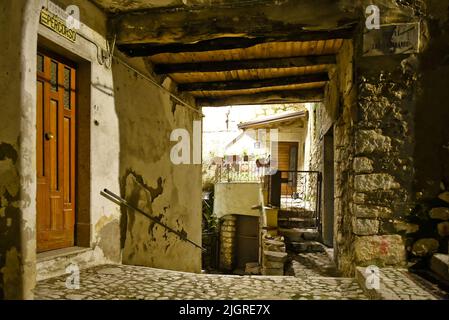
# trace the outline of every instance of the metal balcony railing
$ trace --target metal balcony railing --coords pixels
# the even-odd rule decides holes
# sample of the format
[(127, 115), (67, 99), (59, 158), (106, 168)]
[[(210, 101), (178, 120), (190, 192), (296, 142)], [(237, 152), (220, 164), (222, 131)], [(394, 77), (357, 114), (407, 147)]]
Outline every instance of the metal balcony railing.
[(321, 192), (322, 176), (321, 172), (315, 171), (278, 171), (274, 175), (265, 177), (264, 182), (264, 188), (268, 193), (269, 205), (279, 208), (281, 210), (295, 212), (304, 212), (315, 219), (315, 227), (320, 228), (321, 222)]
[(254, 161), (246, 161), (242, 160), (233, 162), (218, 164), (216, 165), (215, 178), (215, 182), (218, 183), (229, 182), (227, 183), (238, 182), (244, 183), (247, 182), (262, 182), (268, 168), (260, 166)]

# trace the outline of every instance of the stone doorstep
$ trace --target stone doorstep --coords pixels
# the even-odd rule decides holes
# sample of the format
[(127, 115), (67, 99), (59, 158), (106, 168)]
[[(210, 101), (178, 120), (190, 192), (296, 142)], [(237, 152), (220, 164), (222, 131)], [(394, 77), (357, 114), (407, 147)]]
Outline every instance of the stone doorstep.
[(430, 269), (440, 277), (448, 281), (449, 281), (449, 254), (442, 254), (438, 253), (433, 255), (430, 262)]
[(66, 274), (66, 267), (71, 263), (76, 263), (80, 269), (84, 269), (105, 263), (97, 261), (93, 258), (94, 252), (93, 248), (79, 247), (68, 247), (68, 248), (46, 251), (47, 252), (38, 253), (36, 257), (36, 280), (39, 281)]
[(36, 261), (37, 263), (46, 261), (51, 260), (62, 257), (70, 258), (70, 256), (80, 254), (84, 252), (90, 251), (93, 249), (84, 247), (79, 247), (73, 246), (75, 247), (71, 247), (60, 249), (47, 251), (39, 253), (36, 256)]

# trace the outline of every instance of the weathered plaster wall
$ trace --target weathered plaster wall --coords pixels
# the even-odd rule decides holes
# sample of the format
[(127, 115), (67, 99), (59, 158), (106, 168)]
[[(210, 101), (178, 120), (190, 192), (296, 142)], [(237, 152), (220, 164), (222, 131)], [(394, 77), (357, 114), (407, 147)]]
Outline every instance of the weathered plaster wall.
[[(169, 94), (126, 68), (120, 63), (113, 63), (115, 108), (119, 118), (120, 142), (120, 172), (121, 194), (136, 206), (152, 215), (162, 222), (183, 233), (194, 242), (201, 244), (201, 165), (191, 164), (174, 165), (170, 159), (170, 149), (177, 143), (170, 141), (171, 130), (185, 128), (193, 138), (193, 120), (201, 120), (200, 115), (178, 104), (171, 98)], [(182, 240), (140, 214), (127, 209), (122, 215), (122, 233), (123, 263), (161, 268), (194, 272), (201, 272), (201, 253), (199, 249)], [(131, 62), (144, 71), (144, 64), (138, 60)], [(172, 84), (167, 78), (163, 85), (173, 90)], [(193, 148), (191, 138), (191, 151)]]
[[(143, 80), (137, 79), (133, 73), (122, 67), (115, 65), (111, 69), (101, 60), (94, 42), (106, 49), (106, 15), (90, 2), (78, 0), (56, 1), (63, 8), (70, 4), (78, 5), (81, 10), (81, 28), (79, 32), (90, 40), (83, 39), (79, 34), (75, 43), (71, 43), (38, 23), (40, 10), (45, 1), (2, 1), (0, 5), (0, 26), (2, 30), (15, 30), (15, 32), (1, 32), (0, 39), (4, 45), (0, 61), (0, 92), (3, 97), (1, 104), (2, 118), (6, 119), (0, 129), (0, 298), (31, 298), (36, 278), (35, 202), (36, 186), (35, 160), (36, 156), (35, 108), (36, 102), (36, 53), (39, 36), (39, 44), (78, 63), (80, 80), (79, 87), (78, 106), (83, 115), (79, 117), (79, 126), (85, 134), (83, 140), (89, 149), (79, 158), (83, 184), (80, 188), (84, 193), (78, 195), (86, 219), (83, 223), (84, 232), (88, 237), (83, 245), (88, 247), (87, 251), (61, 259), (42, 261), (38, 264), (39, 279), (63, 273), (70, 262), (75, 262), (84, 267), (96, 264), (121, 261), (120, 230), (120, 218), (123, 214), (118, 207), (99, 194), (105, 187), (120, 194), (120, 182), (126, 181), (126, 177), (129, 172), (139, 173), (150, 185), (160, 177), (162, 191), (153, 212), (163, 212), (173, 225), (185, 230), (191, 239), (200, 242), (201, 234), (201, 179), (199, 166), (172, 166), (169, 160), (170, 144), (168, 134), (172, 128), (185, 127), (192, 133), (192, 114), (181, 107), (175, 107), (166, 93)], [(150, 253), (138, 249), (139, 241), (151, 241), (148, 227), (143, 229), (128, 229), (133, 235), (142, 231), (145, 235), (135, 236), (140, 239), (129, 247), (137, 259), (129, 260), (130, 252), (125, 250), (127, 257), (123, 261), (158, 267), (176, 268), (186, 271), (200, 271), (201, 256), (198, 249), (186, 248), (184, 244), (158, 232)], [(141, 59), (134, 59), (143, 73), (148, 70)], [(168, 244), (170, 253), (164, 256)], [(146, 133), (141, 135), (143, 127)], [(146, 225), (139, 222), (138, 226)]]
[[(75, 48), (68, 48), (91, 62), (91, 80), (92, 84), (90, 125), (91, 139), (90, 167), (91, 177), (91, 205), (91, 247), (95, 254), (86, 253), (80, 259), (85, 261), (85, 265), (100, 263), (106, 260), (119, 261), (129, 264), (196, 272), (200, 272), (201, 256), (199, 250), (162, 229), (138, 213), (125, 210), (121, 211), (115, 204), (100, 196), (99, 192), (105, 188), (121, 195), (175, 229), (186, 232), (188, 237), (197, 243), (201, 243), (201, 174), (199, 165), (173, 165), (170, 159), (170, 149), (175, 143), (170, 141), (170, 134), (173, 129), (186, 128), (192, 136), (193, 120), (200, 120), (199, 116), (182, 106), (175, 103), (168, 93), (129, 69), (122, 63), (115, 60), (110, 69), (98, 63), (96, 47), (82, 39), (78, 40), (84, 44), (84, 55)], [(106, 47), (106, 16), (91, 3), (66, 1), (60, 5), (77, 4), (81, 10), (81, 20), (85, 25), (81, 32)], [(141, 59), (129, 59), (115, 51), (120, 60), (134, 67), (147, 76), (152, 78), (151, 67)], [(173, 92), (176, 88), (167, 79), (162, 85)], [(145, 204), (147, 195), (151, 199)]]
[(3, 120), (0, 128), (0, 299), (4, 298), (9, 299), (32, 298), (35, 275), (35, 186), (36, 182), (35, 173), (35, 112), (34, 108), (36, 91), (35, 86), (35, 51), (37, 21), (35, 17), (39, 7), (39, 1), (17, 1), (1, 1), (0, 6), (0, 30), (5, 31), (0, 33), (0, 40), (3, 45), (0, 60), (0, 93), (2, 97), (0, 104), (1, 115)]
[[(136, 189), (144, 197), (146, 183), (156, 189), (158, 199), (154, 201), (155, 195), (151, 193), (152, 201), (145, 208), (167, 224), (177, 229), (186, 231), (189, 238), (200, 243), (201, 225), (201, 199), (200, 170), (198, 165), (188, 165), (174, 166), (169, 159), (171, 145), (170, 138), (171, 129), (185, 128), (192, 132), (193, 117), (192, 112), (174, 103), (168, 94), (116, 61), (108, 68), (109, 61), (102, 63), (97, 58), (98, 53), (96, 46), (79, 36), (76, 45), (64, 44), (67, 50), (90, 63), (90, 75), (91, 82), (89, 126), (90, 134), (90, 206), (90, 245), (92, 252), (83, 253), (72, 260), (84, 267), (109, 261), (196, 272), (200, 270), (200, 257), (199, 250), (160, 229), (139, 214), (132, 212), (120, 211), (119, 207), (100, 195), (100, 191), (106, 188), (131, 200), (132, 203), (141, 205), (141, 197), (135, 198)], [(80, 32), (106, 49), (106, 15), (92, 4), (83, 2), (63, 1), (60, 5), (76, 4), (80, 7), (82, 26)], [(129, 59), (117, 52), (120, 59), (150, 77), (149, 66), (141, 59)], [(56, 35), (45, 28), (41, 28), (40, 33), (54, 42), (60, 41)], [(132, 184), (132, 177), (136, 178), (143, 183)], [(174, 90), (173, 86), (167, 82), (167, 89)]]
[(218, 219), (226, 215), (234, 214), (254, 216), (259, 216), (259, 210), (250, 209), (254, 206), (259, 205), (260, 201), (260, 191), (261, 185), (258, 183), (216, 183), (214, 191), (214, 213)]

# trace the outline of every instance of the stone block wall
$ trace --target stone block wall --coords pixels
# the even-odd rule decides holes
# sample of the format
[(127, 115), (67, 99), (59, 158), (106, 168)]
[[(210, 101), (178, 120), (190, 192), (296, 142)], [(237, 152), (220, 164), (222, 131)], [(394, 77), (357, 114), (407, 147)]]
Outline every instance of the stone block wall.
[[(411, 211), (412, 205), (413, 161), (412, 157), (413, 143), (413, 104), (415, 85), (413, 76), (401, 68), (406, 63), (394, 56), (380, 58), (364, 58), (357, 56), (360, 43), (344, 42), (337, 59), (337, 67), (331, 74), (331, 80), (326, 90), (326, 100), (317, 110), (310, 120), (316, 126), (311, 132), (311, 147), (310, 170), (323, 171), (323, 137), (329, 129), (333, 128), (334, 145), (334, 237), (335, 257), (339, 270), (345, 275), (354, 275), (356, 265), (403, 265), (405, 261), (405, 244), (400, 232), (413, 226), (406, 225), (405, 218)], [(373, 65), (378, 66), (377, 70), (373, 70)]]
[[(449, 70), (445, 66), (441, 52), (449, 22), (447, 7), (444, 15), (435, 3), (428, 1), (425, 6), (405, 4), (397, 8), (404, 13), (405, 22), (420, 21), (420, 53), (407, 55), (387, 55), (371, 57), (362, 56), (363, 30), (357, 33), (352, 51), (344, 44), (337, 58), (338, 64), (327, 88), (327, 98), (317, 115), (314, 146), (312, 150), (311, 167), (318, 170), (322, 167), (322, 138), (332, 123), (334, 131), (335, 175), (335, 254), (338, 266), (344, 275), (353, 275), (355, 265), (366, 266), (371, 264), (400, 266), (405, 264), (407, 258), (423, 251), (446, 251), (443, 220), (433, 222), (432, 232), (424, 233), (429, 217), (429, 210), (446, 204), (435, 200), (440, 192), (447, 190), (449, 172), (445, 159), (449, 159), (449, 154), (444, 147), (449, 138), (447, 127), (448, 114), (441, 105), (441, 101), (447, 101), (447, 90), (442, 89), (441, 83), (445, 83)], [(415, 219), (419, 212), (424, 212), (425, 220)], [(388, 19), (387, 11), (381, 19)]]
[[(354, 137), (356, 117), (356, 88), (353, 84), (353, 46), (351, 41), (345, 41), (337, 57), (337, 67), (330, 72), (331, 80), (326, 88), (326, 99), (322, 104), (316, 105), (309, 109), (309, 139), (310, 146), (309, 169), (323, 172), (323, 137), (329, 130), (333, 129), (334, 143), (334, 172), (335, 176), (334, 185), (334, 237), (335, 259), (339, 269), (345, 276), (354, 274), (355, 257), (353, 249), (355, 238), (353, 231), (353, 222), (351, 214), (354, 179), (353, 169), (354, 147)], [(323, 196), (321, 207), (324, 208)]]
[[(449, 189), (449, 154), (447, 144), (449, 137), (447, 126), (449, 115), (444, 103), (448, 98), (447, 81), (449, 71), (442, 49), (448, 38), (449, 14), (447, 7), (431, 1), (417, 1), (415, 6), (404, 3), (396, 6), (401, 15), (392, 17), (387, 9), (381, 19), (381, 23), (387, 23), (388, 19), (403, 19), (395, 22), (420, 22), (420, 50), (418, 54), (401, 55), (363, 56), (363, 25), (359, 29), (353, 42), (345, 42), (338, 55), (336, 69), (330, 72), (331, 79), (326, 89), (326, 101), (316, 109), (309, 109), (310, 170), (323, 170), (323, 136), (333, 127), (334, 144), (335, 198), (334, 202), (335, 220), (335, 254), (337, 265), (344, 275), (353, 275), (356, 265), (404, 265), (408, 256), (412, 255), (425, 245), (431, 251), (445, 251), (444, 241), (445, 227), (444, 220), (436, 220), (429, 216), (431, 208), (447, 206), (437, 200), (438, 194)], [(435, 220), (431, 236), (425, 237), (425, 223), (417, 219), (412, 219), (424, 211), (425, 220)], [(433, 248), (437, 244), (429, 238), (435, 238), (440, 243), (438, 249)]]
[(235, 260), (235, 251), (236, 229), (236, 217), (233, 215), (227, 215), (222, 217), (220, 232), (220, 255), (219, 262), (220, 269), (226, 271), (230, 271), (233, 269)]
[(284, 276), (284, 267), (288, 256), (286, 252), (286, 248), (283, 236), (278, 236), (274, 237), (265, 232), (262, 237), (263, 237), (262, 252), (263, 250), (262, 259), (262, 263), (261, 274), (263, 275)]
[[(381, 265), (399, 265), (405, 263), (405, 246), (402, 237), (398, 234), (403, 228), (405, 218), (411, 211), (412, 206), (413, 160), (411, 153), (413, 146), (413, 103), (415, 86), (412, 76), (402, 73), (400, 61), (397, 61), (396, 68), (389, 71), (380, 70), (375, 71), (367, 65), (372, 65), (371, 59), (360, 59), (359, 73), (365, 75), (358, 78), (359, 85), (358, 104), (358, 122), (355, 129), (355, 152), (353, 162), (354, 188), (352, 210), (353, 231), (357, 238), (355, 245), (355, 264), (360, 265), (376, 264)], [(386, 67), (381, 59), (375, 65)], [(389, 57), (384, 60), (396, 59)]]

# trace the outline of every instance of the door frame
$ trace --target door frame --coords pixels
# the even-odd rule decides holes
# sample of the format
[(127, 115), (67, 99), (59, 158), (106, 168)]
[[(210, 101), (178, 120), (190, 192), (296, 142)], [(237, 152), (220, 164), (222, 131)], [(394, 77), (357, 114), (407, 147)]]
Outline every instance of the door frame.
[[(76, 104), (76, 111), (75, 115), (76, 123), (75, 164), (75, 215), (74, 246), (88, 248), (92, 248), (91, 213), (91, 117), (91, 81), (92, 63), (90, 59), (81, 52), (75, 52), (63, 47), (59, 44), (39, 34), (37, 45), (37, 53), (48, 55), (61, 62), (69, 64), (76, 68), (76, 90), (75, 94)], [(37, 241), (37, 231), (36, 236)]]
[(323, 194), (323, 202), (322, 223), (321, 227), (322, 233), (322, 239), (324, 244), (330, 247), (334, 247), (334, 236), (335, 214), (334, 202), (335, 200), (334, 194), (335, 184), (335, 163), (334, 138), (333, 127), (330, 128), (323, 137), (323, 182), (322, 186)]

